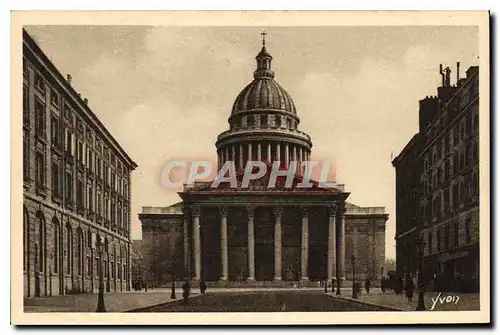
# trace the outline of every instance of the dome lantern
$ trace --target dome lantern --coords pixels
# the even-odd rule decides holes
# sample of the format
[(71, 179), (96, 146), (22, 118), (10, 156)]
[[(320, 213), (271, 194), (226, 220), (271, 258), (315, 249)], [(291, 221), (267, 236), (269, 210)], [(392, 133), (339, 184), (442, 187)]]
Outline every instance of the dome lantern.
[(274, 78), (274, 71), (271, 70), (271, 65), (272, 57), (267, 50), (265, 44), (265, 37), (267, 34), (264, 30), (261, 34), (263, 37), (262, 44), (262, 49), (256, 57), (257, 64), (257, 68), (254, 74), (254, 79), (269, 78)]

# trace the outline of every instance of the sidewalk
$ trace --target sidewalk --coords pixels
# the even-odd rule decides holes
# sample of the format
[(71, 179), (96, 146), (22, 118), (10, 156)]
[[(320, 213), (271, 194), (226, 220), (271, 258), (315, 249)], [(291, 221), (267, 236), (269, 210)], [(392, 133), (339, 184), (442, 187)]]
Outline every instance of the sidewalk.
[[(79, 294), (59, 296), (24, 299), (24, 311), (28, 313), (33, 312), (96, 312), (98, 293)], [(147, 292), (142, 291), (138, 292), (133, 291), (125, 292), (113, 292), (104, 294), (105, 307), (107, 312), (121, 312), (133, 309), (145, 307), (161, 303), (176, 301), (182, 299), (182, 289), (176, 289), (176, 299), (170, 299), (171, 290), (165, 289), (159, 289), (151, 290)], [(193, 290), (190, 296), (199, 295), (198, 290)]]
[[(479, 293), (449, 293), (443, 292), (438, 298), (438, 293), (434, 292), (425, 292), (424, 299), (426, 310), (431, 310), (434, 304), (433, 310), (438, 311), (463, 311), (480, 310), (480, 304)], [(415, 311), (418, 300), (418, 291), (415, 292), (412, 301), (408, 303), (408, 300), (404, 293), (397, 295), (392, 291), (387, 291), (383, 294), (380, 289), (374, 289), (368, 294), (364, 290), (357, 300), (365, 302), (387, 306), (409, 311)], [(351, 298), (352, 289), (347, 296), (342, 290), (342, 296), (346, 298)]]

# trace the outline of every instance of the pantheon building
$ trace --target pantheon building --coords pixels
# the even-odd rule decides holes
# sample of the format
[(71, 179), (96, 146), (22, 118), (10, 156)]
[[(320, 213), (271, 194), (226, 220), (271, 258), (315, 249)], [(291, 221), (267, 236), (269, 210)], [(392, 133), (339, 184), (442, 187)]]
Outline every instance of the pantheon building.
[(181, 202), (165, 207), (144, 207), (139, 215), (141, 221), (143, 238), (142, 245), (144, 276), (151, 285), (166, 285), (174, 276), (178, 279), (188, 278), (195, 284), (202, 280), (212, 285), (242, 285), (291, 286), (298, 283), (316, 285), (318, 281), (337, 278), (351, 280), (353, 267), (352, 254), (355, 258), (356, 277), (363, 280), (368, 277), (379, 280), (385, 257), (385, 227), (388, 216), (384, 207), (360, 207), (347, 202), (349, 195), (339, 183), (333, 188), (323, 188), (314, 180), (311, 188), (296, 187), (303, 180), (304, 170), (297, 169), (291, 187), (285, 187), (284, 180), (279, 178), (274, 188), (267, 188), (270, 172), (260, 179), (251, 181), (249, 187), (241, 188), (242, 175), (247, 161), (263, 161), (270, 167), (277, 160), (285, 170), (293, 160), (303, 163), (309, 160), (313, 144), (309, 135), (299, 129), (300, 119), (292, 98), (276, 81), (271, 65), (273, 58), (263, 42), (262, 48), (256, 57), (257, 67), (253, 74), (253, 79), (236, 98), (228, 120), (229, 128), (218, 136), (216, 143), (219, 169), (228, 160), (236, 165), (238, 188), (233, 188), (226, 182), (214, 189), (209, 182), (199, 182), (179, 193)]

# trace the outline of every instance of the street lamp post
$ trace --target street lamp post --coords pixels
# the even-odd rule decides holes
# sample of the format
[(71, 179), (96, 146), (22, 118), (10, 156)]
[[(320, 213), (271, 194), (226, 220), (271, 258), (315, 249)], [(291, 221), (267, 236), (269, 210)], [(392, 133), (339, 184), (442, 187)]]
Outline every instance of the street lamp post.
[(425, 311), (426, 309), (424, 299), (424, 285), (422, 272), (422, 262), (423, 254), (424, 242), (421, 236), (419, 236), (416, 242), (417, 251), (418, 257), (418, 278), (417, 278), (419, 290), (417, 306), (416, 310), (419, 311)]
[(172, 286), (171, 299), (176, 299), (175, 288), (175, 254), (173, 254), (172, 257), (172, 272), (171, 270), (172, 276)]
[(352, 269), (353, 276), (352, 293), (352, 297), (353, 299), (357, 299), (356, 281), (355, 272), (355, 265), (356, 259), (354, 253), (351, 257)]
[(104, 300), (104, 291), (103, 270), (102, 262), (103, 254), (103, 244), (100, 239), (100, 236), (97, 241), (97, 245), (99, 256), (99, 285), (98, 300), (96, 312), (106, 312)]

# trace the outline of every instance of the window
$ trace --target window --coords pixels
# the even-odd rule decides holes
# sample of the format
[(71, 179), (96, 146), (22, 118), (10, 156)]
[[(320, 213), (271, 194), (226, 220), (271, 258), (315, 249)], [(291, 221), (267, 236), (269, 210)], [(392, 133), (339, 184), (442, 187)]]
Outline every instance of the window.
[(478, 161), (478, 142), (476, 141), (473, 142), (472, 153), (472, 161), (473, 163), (477, 163)]
[(438, 252), (441, 251), (441, 237), (442, 239), (441, 227), (438, 227), (437, 232), (437, 238), (436, 236), (437, 242), (436, 240), (437, 244), (437, 250)]
[(53, 222), (54, 226), (54, 239), (53, 243), (54, 249), (54, 273), (58, 273), (59, 265), (59, 226), (57, 221), (55, 221)]
[(453, 243), (454, 247), (459, 247), (459, 221), (457, 220), (456, 219), (453, 223)]
[(472, 155), (471, 144), (469, 143), (467, 143), (465, 151), (465, 165), (468, 166), (471, 164), (472, 159)]
[(466, 244), (470, 244), (471, 242), (471, 219), (467, 219), (465, 222), (465, 240)]
[(82, 207), (83, 207), (83, 184), (82, 180), (78, 179), (77, 182), (77, 206)]
[(436, 199), (436, 209), (437, 215), (436, 215), (438, 219), (440, 219), (442, 215), (441, 195), (439, 195)]
[(77, 159), (80, 160), (78, 161), (83, 163), (83, 143), (80, 141), (78, 141), (77, 154)]
[(82, 262), (83, 258), (82, 251), (83, 245), (82, 236), (80, 232), (80, 230), (78, 230), (77, 236), (78, 234), (77, 243), (76, 253), (77, 271), (77, 275), (81, 276), (82, 274), (82, 270), (83, 266)]
[(88, 205), (89, 210), (92, 211), (94, 210), (93, 201), (93, 195), (92, 188), (89, 186), (87, 189)]
[(27, 59), (23, 57), (23, 79), (25, 80), (29, 80), (29, 68)]
[(268, 119), (268, 118), (267, 114), (262, 114), (264, 115), (260, 115), (260, 126), (264, 128), (265, 127), (267, 127)]
[(117, 220), (118, 227), (121, 228), (122, 226), (122, 216), (121, 207), (121, 203), (119, 200), (117, 208), (118, 213)]
[(428, 253), (431, 254), (432, 252), (432, 232), (433, 231), (429, 230), (428, 235)]
[(460, 170), (463, 170), (465, 166), (465, 163), (464, 154), (462, 151), (460, 154)]
[(253, 115), (249, 115), (248, 117), (247, 115), (247, 126), (249, 127), (253, 127), (254, 125), (254, 121), (255, 123), (254, 117)]
[(465, 134), (467, 137), (470, 133), (471, 134), (472, 121), (472, 117), (471, 114), (468, 114), (466, 118), (465, 129)]
[(44, 186), (46, 185), (45, 180), (45, 157), (43, 153), (37, 151), (36, 156), (36, 185), (39, 187)]
[(458, 190), (458, 185), (456, 184), (455, 183), (452, 187), (452, 200), (453, 206), (455, 209), (458, 208), (459, 201), (458, 200), (458, 195), (459, 197)]
[(277, 128), (281, 127), (281, 117), (280, 115), (276, 115), (275, 117), (275, 121), (276, 127), (279, 127)]
[(458, 166), (459, 168), (458, 159), (458, 153), (455, 152), (453, 155), (453, 175), (457, 174), (458, 172)]
[(109, 219), (109, 201), (107, 197), (105, 197), (104, 200), (104, 215), (103, 215), (105, 219)]
[(71, 203), (72, 203), (73, 195), (73, 183), (72, 176), (71, 172), (66, 172), (65, 175), (65, 180), (66, 198), (66, 202)]
[(23, 137), (23, 176), (24, 180), (28, 180), (29, 178), (29, 134), (25, 133)]
[(95, 157), (96, 167), (95, 165), (96, 170), (95, 172), (97, 177), (99, 178), (101, 174), (100, 168), (101, 164), (100, 158), (96, 155)]
[(51, 104), (57, 107), (59, 107), (59, 103), (60, 99), (59, 98), (59, 94), (53, 89), (50, 90), (51, 96)]
[(453, 144), (456, 145), (458, 144), (459, 140), (459, 133), (458, 126), (455, 126), (455, 128), (453, 130), (454, 139)]
[(99, 193), (97, 193), (97, 213), (98, 215), (102, 215), (101, 208), (101, 194)]
[(66, 262), (66, 274), (71, 274), (72, 268), (72, 230), (69, 224), (66, 227), (66, 233), (67, 231), (66, 238), (66, 249), (67, 253)]
[(29, 96), (29, 91), (27, 86), (23, 85), (23, 124), (27, 126), (29, 126), (30, 117), (29, 113), (30, 115), (29, 109), (30, 111)]
[(111, 218), (110, 220), (113, 224), (116, 223), (115, 218), (116, 220), (115, 215), (115, 206), (116, 206), (114, 201), (112, 201), (111, 206)]
[(464, 182), (460, 182), (459, 196), (460, 202), (463, 202), (465, 198), (465, 189)]
[(86, 256), (87, 268), (87, 275), (90, 276), (91, 276), (92, 272), (92, 265), (90, 256)]
[(45, 86), (43, 77), (38, 73), (35, 73), (35, 84), (36, 88), (42, 92), (45, 92)]
[(35, 107), (36, 127), (36, 135), (42, 138), (45, 138), (45, 128), (46, 130), (45, 123), (45, 106), (42, 102), (37, 99), (35, 102)]
[(58, 197), (60, 196), (60, 182), (59, 167), (58, 163), (54, 162), (52, 162), (52, 174), (51, 178), (52, 188), (52, 192), (53, 196)]
[(449, 190), (447, 188), (444, 192), (444, 213), (448, 214), (447, 213), (449, 212), (450, 208)]
[(60, 134), (59, 119), (54, 115), (52, 115), (51, 118), (51, 141), (53, 146), (58, 147), (60, 146)]
[(65, 152), (66, 152), (71, 155), (73, 154), (73, 149), (72, 151), (73, 145), (72, 146), (73, 141), (73, 137), (71, 131), (68, 129), (66, 129), (65, 134)]
[(476, 173), (473, 174), (472, 189), (472, 194), (474, 195), (478, 194), (478, 177)]
[(444, 249), (447, 250), (450, 248), (450, 241), (451, 233), (450, 226), (448, 223), (445, 227), (444, 242)]

